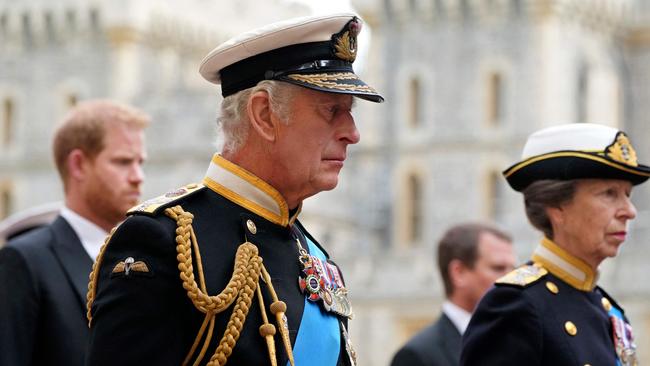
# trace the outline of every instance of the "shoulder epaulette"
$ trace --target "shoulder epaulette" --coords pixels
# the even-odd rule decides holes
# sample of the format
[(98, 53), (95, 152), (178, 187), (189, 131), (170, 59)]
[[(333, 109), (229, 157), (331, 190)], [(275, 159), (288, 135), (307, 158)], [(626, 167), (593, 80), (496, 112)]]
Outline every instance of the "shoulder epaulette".
[(511, 285), (521, 287), (526, 287), (536, 282), (543, 277), (549, 272), (542, 267), (538, 265), (531, 264), (527, 264), (515, 269), (504, 276), (496, 280), (494, 284), (501, 285)]
[(205, 185), (193, 183), (165, 193), (165, 194), (148, 200), (131, 208), (127, 213), (127, 215), (142, 214), (154, 215), (160, 207), (167, 206), (177, 200), (200, 190)]

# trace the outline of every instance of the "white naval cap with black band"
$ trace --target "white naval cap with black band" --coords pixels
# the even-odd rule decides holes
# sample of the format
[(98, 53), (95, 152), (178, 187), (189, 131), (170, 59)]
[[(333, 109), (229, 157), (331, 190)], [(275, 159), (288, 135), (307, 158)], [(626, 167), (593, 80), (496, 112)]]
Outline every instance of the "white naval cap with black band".
[(524, 147), (521, 160), (505, 170), (503, 174), (511, 187), (517, 191), (521, 191), (534, 181), (546, 179), (559, 180), (566, 180), (588, 178), (615, 179), (627, 180), (635, 185), (645, 182), (650, 176), (650, 167), (638, 163), (636, 153), (625, 133), (615, 128), (599, 124), (585, 123), (571, 123), (545, 128), (530, 135)]
[(210, 52), (202, 61), (199, 72), (207, 80), (216, 84), (221, 84), (222, 95), (226, 97), (240, 91), (254, 86), (262, 80), (279, 80), (320, 91), (349, 94), (374, 102), (383, 102), (383, 98), (375, 90), (360, 79), (354, 72), (352, 67), (357, 51), (357, 36), (361, 30), (362, 22), (356, 15), (348, 13), (297, 18), (271, 24), (245, 33), (227, 41)]

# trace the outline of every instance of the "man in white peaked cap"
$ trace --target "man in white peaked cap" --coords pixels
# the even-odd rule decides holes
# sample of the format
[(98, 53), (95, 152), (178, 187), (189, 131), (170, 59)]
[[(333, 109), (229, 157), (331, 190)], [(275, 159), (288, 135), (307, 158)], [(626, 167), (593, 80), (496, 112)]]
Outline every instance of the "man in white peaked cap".
[(213, 156), (202, 183), (183, 186), (131, 209), (129, 218), (112, 233), (95, 265), (88, 288), (88, 313), (91, 335), (87, 365), (205, 365), (353, 365), (357, 362), (348, 334), (348, 321), (353, 315), (341, 270), (298, 220), (303, 200), (317, 193), (335, 188), (347, 154), (347, 147), (361, 139), (351, 113), (355, 97), (379, 103), (384, 99), (354, 73), (352, 66), (356, 56), (361, 20), (351, 13), (288, 20), (251, 31), (222, 44), (207, 55), (200, 66), (201, 76), (221, 86), (223, 97), (219, 122), (225, 143), (221, 152)]

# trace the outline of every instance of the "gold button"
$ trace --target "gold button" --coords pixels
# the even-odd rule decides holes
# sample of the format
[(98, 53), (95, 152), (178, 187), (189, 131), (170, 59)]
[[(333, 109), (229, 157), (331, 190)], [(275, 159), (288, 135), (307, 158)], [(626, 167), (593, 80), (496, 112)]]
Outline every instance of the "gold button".
[(194, 183), (193, 183), (186, 185), (186, 188), (189, 189), (193, 189), (198, 187), (198, 184)]
[(572, 321), (567, 321), (565, 324), (565, 329), (568, 334), (572, 336), (575, 336), (577, 333), (577, 328), (574, 323), (570, 322)]
[(601, 300), (602, 305), (607, 312), (609, 312), (611, 310), (612, 306), (610, 302), (607, 298), (603, 297)]
[(547, 281), (545, 285), (546, 285), (546, 287), (551, 293), (556, 294), (560, 291), (559, 290), (557, 286), (553, 283), (549, 281)]
[(250, 219), (246, 221), (246, 225), (248, 229), (252, 234), (256, 234), (257, 230), (255, 223), (251, 220)]

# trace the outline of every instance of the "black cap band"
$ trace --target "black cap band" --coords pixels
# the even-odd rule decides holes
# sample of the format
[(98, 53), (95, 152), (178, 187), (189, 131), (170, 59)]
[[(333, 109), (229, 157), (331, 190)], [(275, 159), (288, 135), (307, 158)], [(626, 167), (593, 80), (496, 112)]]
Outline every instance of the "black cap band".
[(254, 86), (262, 80), (276, 79), (280, 76), (295, 72), (300, 73), (314, 71), (321, 72), (335, 70), (352, 71), (352, 63), (339, 60), (333, 53), (329, 42), (314, 42), (287, 46), (266, 52), (240, 61), (224, 68), (220, 72), (222, 88), (222, 95), (226, 97), (240, 91)]

